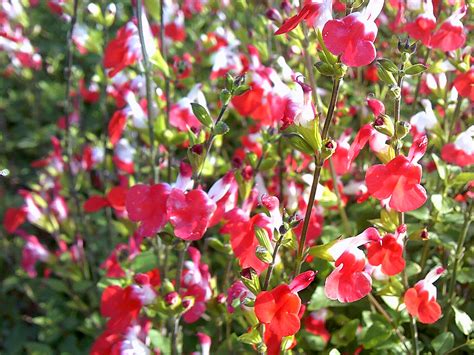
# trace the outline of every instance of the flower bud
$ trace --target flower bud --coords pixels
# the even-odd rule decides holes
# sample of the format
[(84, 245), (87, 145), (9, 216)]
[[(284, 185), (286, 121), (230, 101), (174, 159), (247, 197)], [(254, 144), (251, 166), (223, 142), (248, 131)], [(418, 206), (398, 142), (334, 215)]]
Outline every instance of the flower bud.
[(273, 261), (271, 253), (263, 246), (260, 245), (256, 247), (256, 251), (255, 252), (258, 259), (265, 263), (269, 264)]
[(240, 278), (241, 280), (248, 289), (255, 295), (257, 295), (260, 291), (261, 290), (259, 278), (256, 272), (253, 268), (246, 268), (241, 271)]
[(195, 301), (194, 297), (192, 296), (187, 296), (183, 298), (181, 303), (184, 309), (184, 311), (183, 312), (188, 310), (194, 305)]
[(401, 139), (405, 137), (409, 132), (411, 128), (411, 126), (408, 122), (402, 121), (398, 121), (396, 127), (396, 137), (399, 139)]
[(394, 127), (393, 123), (391, 119), (388, 115), (382, 114), (375, 119), (372, 125), (377, 131), (386, 135), (390, 137), (393, 136), (394, 132)]
[(334, 153), (337, 147), (337, 144), (335, 140), (331, 139), (326, 139), (323, 143), (321, 151), (321, 157), (323, 161), (329, 159)]
[(197, 144), (188, 149), (188, 158), (190, 162), (194, 172), (197, 173), (200, 171), (205, 159), (205, 154), (204, 150), (205, 150), (202, 144)]
[(150, 284), (150, 279), (148, 275), (146, 274), (141, 273), (135, 275), (134, 278), (135, 283), (139, 285), (146, 285)]
[(272, 21), (280, 23), (282, 22), (282, 18), (279, 12), (274, 8), (269, 8), (266, 12), (265, 14), (268, 19)]
[(164, 279), (162, 282), (161, 288), (162, 288), (164, 294), (167, 294), (175, 291), (174, 285), (173, 285), (169, 279)]
[(164, 297), (163, 299), (166, 304), (172, 308), (173, 308), (179, 304), (179, 300), (180, 298), (178, 293), (174, 291), (173, 292), (167, 293)]

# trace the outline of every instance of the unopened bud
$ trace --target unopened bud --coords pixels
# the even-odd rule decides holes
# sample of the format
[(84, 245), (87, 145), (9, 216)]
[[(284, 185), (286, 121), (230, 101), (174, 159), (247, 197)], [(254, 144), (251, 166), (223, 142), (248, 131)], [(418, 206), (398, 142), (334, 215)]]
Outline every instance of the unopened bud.
[(244, 84), (245, 82), (245, 78), (246, 80), (245, 74), (241, 74), (243, 75), (239, 75), (235, 77), (234, 82), (234, 86), (237, 87), (238, 87)]
[(257, 295), (260, 291), (260, 283), (259, 278), (256, 272), (253, 268), (246, 268), (241, 271), (240, 278), (241, 280), (248, 289), (255, 295)]
[(323, 143), (321, 151), (321, 156), (323, 160), (323, 161), (329, 159), (334, 153), (337, 147), (337, 144), (335, 140), (331, 139), (326, 139)]
[(168, 293), (165, 295), (163, 299), (168, 306), (172, 307), (176, 306), (179, 302), (179, 295), (177, 292), (173, 291), (173, 292)]
[(411, 128), (411, 125), (407, 122), (403, 121), (399, 121), (398, 123), (397, 121), (396, 132), (396, 137), (399, 139), (401, 139), (405, 137), (409, 132)]
[(174, 286), (169, 279), (164, 279), (162, 282), (161, 288), (162, 288), (164, 294), (166, 294), (174, 292), (175, 290)]
[(268, 19), (275, 22), (279, 22), (278, 23), (282, 22), (282, 18), (279, 12), (274, 8), (269, 8), (266, 12), (265, 14)]
[(189, 310), (194, 304), (195, 302), (194, 297), (190, 296), (187, 296), (182, 299), (182, 303), (181, 303), (184, 308), (185, 311)]
[(139, 285), (146, 285), (150, 284), (150, 279), (148, 275), (146, 274), (141, 273), (135, 275), (134, 278), (135, 283)]
[(256, 247), (256, 251), (255, 252), (258, 259), (265, 263), (270, 264), (272, 261), (272, 256), (268, 250), (263, 246), (260, 245)]
[(394, 127), (393, 123), (391, 119), (388, 115), (382, 114), (377, 117), (372, 124), (374, 128), (375, 129), (379, 132), (384, 134), (390, 137), (392, 137), (394, 133)]

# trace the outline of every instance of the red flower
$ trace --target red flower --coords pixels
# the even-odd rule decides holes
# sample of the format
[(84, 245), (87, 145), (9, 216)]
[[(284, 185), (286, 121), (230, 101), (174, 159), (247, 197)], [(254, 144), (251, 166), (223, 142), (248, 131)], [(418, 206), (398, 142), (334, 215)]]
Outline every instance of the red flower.
[(167, 222), (166, 207), (166, 202), (170, 193), (170, 189), (169, 185), (163, 183), (152, 185), (151, 186), (140, 184), (133, 186), (128, 192), (126, 198), (126, 208), (130, 220), (141, 223), (136, 233), (140, 236), (145, 237), (152, 236), (160, 231)]
[(327, 309), (322, 309), (316, 312), (311, 312), (309, 316), (305, 319), (304, 324), (306, 331), (307, 331), (313, 334), (318, 335), (327, 343), (331, 336), (329, 332), (326, 327), (325, 323), (327, 314)]
[(440, 27), (433, 35), (431, 39), (431, 44), (433, 48), (437, 48), (443, 51), (452, 51), (463, 47), (466, 41), (466, 36), (461, 19), (466, 15), (467, 11), (467, 6), (465, 5), (453, 13), (450, 17), (443, 22)]
[(255, 236), (254, 228), (257, 227), (264, 228), (270, 237), (273, 235), (272, 230), (272, 224), (270, 218), (261, 213), (257, 214), (250, 218), (240, 209), (234, 209), (227, 214), (227, 218), (229, 221), (221, 230), (221, 232), (230, 234), (231, 245), (235, 256), (239, 259), (240, 266), (244, 269), (249, 267), (255, 269), (257, 273), (261, 273), (269, 266), (256, 257), (255, 251), (259, 243)]
[(422, 173), (422, 167), (417, 163), (426, 150), (428, 142), (426, 136), (421, 136), (414, 141), (409, 154), (408, 158), (402, 155), (398, 156), (385, 165), (375, 165), (369, 168), (366, 174), (366, 184), (370, 195), (380, 200), (388, 201), (388, 205), (393, 209), (399, 212), (404, 212), (414, 210), (423, 205), (427, 199), (426, 191), (420, 184)]
[(316, 273), (313, 271), (308, 271), (297, 276), (290, 285), (282, 284), (270, 291), (263, 291), (258, 294), (255, 301), (255, 313), (259, 321), (266, 325), (266, 331), (272, 335), (267, 338), (271, 339), (274, 337), (280, 342), (283, 337), (292, 335), (297, 333), (300, 328), (300, 318), (301, 300), (297, 293), (308, 286), (314, 279)]
[(402, 225), (397, 230), (396, 235), (390, 234), (386, 234), (380, 241), (372, 242), (368, 245), (368, 251), (367, 255), (369, 263), (374, 266), (378, 266), (381, 265), (381, 269), (383, 273), (389, 276), (397, 275), (398, 273), (402, 272), (405, 267), (405, 261), (403, 257), (403, 237), (406, 233), (406, 225)]
[(454, 86), (461, 97), (463, 97), (467, 98), (472, 101), (474, 101), (474, 68), (472, 68), (467, 72), (459, 75), (455, 78), (454, 82)]
[(25, 222), (27, 214), (26, 210), (23, 208), (8, 208), (5, 213), (3, 221), (3, 223), (5, 230), (9, 233), (14, 233), (17, 228)]
[(355, 237), (341, 240), (331, 247), (329, 251), (335, 261), (335, 268), (327, 278), (325, 284), (325, 293), (328, 298), (342, 302), (354, 302), (366, 296), (372, 290), (372, 281), (369, 274), (365, 271), (366, 261), (365, 255), (358, 247), (366, 244), (371, 241), (376, 241), (380, 239), (380, 235), (376, 229), (371, 227)]
[(304, 5), (301, 9), (298, 14), (284, 21), (282, 25), (275, 33), (275, 35), (278, 35), (290, 32), (300, 24), (304, 19), (308, 24), (308, 26), (315, 26), (320, 27), (324, 26), (326, 21), (332, 18), (332, 0), (326, 0), (319, 2), (312, 0), (305, 0)]
[(177, 237), (186, 240), (198, 240), (202, 238), (208, 227), (211, 218), (216, 208), (216, 203), (208, 196), (206, 192), (197, 189), (185, 192), (179, 189), (173, 189), (170, 194), (167, 203), (167, 213), (171, 224), (175, 227), (174, 231)]
[(105, 207), (111, 207), (118, 211), (122, 211), (125, 210), (125, 202), (127, 193), (127, 189), (120, 186), (116, 186), (109, 191), (106, 197), (104, 197), (97, 195), (92, 196), (85, 202), (83, 207), (86, 212), (90, 213), (95, 212)]
[(416, 283), (415, 286), (407, 290), (404, 297), (404, 302), (408, 311), (413, 317), (417, 317), (421, 323), (430, 324), (435, 323), (441, 316), (442, 311), (440, 306), (436, 301), (436, 288), (433, 284), (441, 275), (444, 271), (443, 267), (438, 267), (433, 270), (422, 280)]
[(358, 67), (370, 64), (376, 57), (376, 52), (374, 42), (377, 35), (378, 29), (374, 21), (381, 11), (383, 7), (383, 1), (379, 0), (371, 0), (365, 9), (361, 12), (356, 12), (349, 15), (340, 20), (331, 20), (326, 23), (323, 29), (323, 36), (324, 42), (330, 52), (337, 56), (341, 55), (341, 61), (348, 66)]
[(108, 132), (111, 144), (114, 145), (118, 142), (121, 137), (127, 122), (127, 117), (123, 110), (117, 110), (113, 115), (109, 122), (108, 127)]
[(436, 28), (436, 19), (433, 13), (433, 8), (432, 1), (430, 0), (423, 3), (424, 7), (424, 13), (418, 15), (414, 22), (408, 23), (405, 27), (405, 31), (414, 39), (419, 40), (426, 46), (431, 46), (432, 31)]
[(468, 129), (457, 136), (456, 140), (452, 143), (447, 144), (442, 148), (441, 155), (442, 159), (449, 163), (457, 165), (461, 167), (469, 166), (474, 164), (474, 125), (468, 128)]

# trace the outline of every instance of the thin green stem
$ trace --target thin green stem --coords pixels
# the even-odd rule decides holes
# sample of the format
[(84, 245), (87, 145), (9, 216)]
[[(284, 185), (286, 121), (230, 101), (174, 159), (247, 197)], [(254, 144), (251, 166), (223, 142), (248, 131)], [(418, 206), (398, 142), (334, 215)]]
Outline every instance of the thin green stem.
[[(294, 276), (300, 273), (303, 260), (303, 256), (308, 229), (315, 198), (320, 179), (323, 162), (322, 157), (315, 157), (316, 166), (314, 171), (312, 184), (309, 198), (307, 203), (307, 207), (303, 223), (303, 227), (298, 247)], [(333, 79), (333, 84), (330, 102), (328, 109), (321, 136), (323, 142), (327, 139), (330, 125), (332, 121), (340, 86), (342, 80), (341, 76)]]
[[(419, 354), (418, 338), (418, 333), (416, 321), (410, 314), (410, 326), (412, 335), (412, 339), (414, 354), (417, 355)], [(401, 113), (401, 93), (395, 98), (394, 105), (394, 125), (397, 129), (398, 122), (400, 121)], [(400, 155), (401, 144), (395, 128), (393, 140), (395, 155), (396, 156)], [(398, 89), (401, 91), (402, 86), (403, 82), (403, 78), (404, 63), (400, 64), (397, 82)], [(408, 278), (405, 268), (402, 273), (402, 276), (405, 289), (409, 288)], [(400, 226), (405, 223), (405, 217), (403, 211), (398, 213), (399, 221)], [(406, 252), (406, 248), (407, 238), (404, 242), (405, 247), (403, 252), (404, 254), (404, 259), (407, 260)]]
[[(419, 93), (421, 88), (422, 78), (423, 75), (421, 73), (417, 78), (417, 83), (414, 95), (414, 97), (412, 109), (412, 113), (413, 115), (416, 109)], [(431, 52), (431, 48), (427, 48), (427, 50), (423, 60), (423, 64), (427, 66)]]
[(409, 349), (406, 343), (407, 341), (403, 334), (401, 334), (398, 328), (395, 323), (391, 317), (384, 309), (377, 300), (370, 292), (368, 295), (369, 302), (380, 312), (380, 314), (391, 324), (394, 331), (407, 351), (407, 353), (410, 353)]
[[(172, 355), (176, 355), (179, 354), (178, 347), (179, 325), (181, 317), (178, 315), (173, 317), (172, 325), (171, 338), (171, 351)], [(176, 281), (175, 288), (176, 286), (176, 292), (179, 294), (181, 287), (181, 276), (184, 266), (185, 255), (189, 247), (190, 242), (186, 242), (184, 247), (179, 253), (177, 268)]]
[(329, 163), (330, 171), (333, 182), (333, 188), (337, 199), (338, 209), (344, 226), (345, 232), (348, 236), (352, 235), (352, 231), (346, 211), (343, 205), (342, 199), (338, 188), (337, 176), (332, 159), (330, 157), (329, 159)]
[(143, 30), (142, 2), (138, 0), (136, 5), (139, 36), (143, 60), (144, 71), (146, 86), (147, 110), (147, 118), (150, 149), (150, 166), (152, 170), (153, 178), (154, 183), (158, 181), (158, 174), (156, 164), (155, 136), (154, 127), (154, 94), (150, 66)]
[[(200, 182), (203, 169), (215, 139), (215, 135), (212, 131), (211, 134), (206, 143), (205, 152), (204, 151), (205, 156), (196, 177), (195, 183), (197, 186)], [(224, 104), (221, 109), (218, 116), (216, 121), (215, 124), (216, 125), (222, 120), (225, 113), (228, 107), (228, 104)]]
[(452, 304), (455, 289), (456, 285), (456, 278), (458, 271), (458, 269), (462, 261), (462, 256), (464, 248), (464, 244), (466, 241), (467, 233), (471, 224), (472, 220), (472, 211), (474, 204), (471, 202), (467, 208), (464, 217), (464, 222), (460, 238), (459, 238), (457, 247), (456, 248), (456, 253), (454, 257), (453, 269), (451, 279), (450, 286), (449, 284), (448, 302)]
[(451, 122), (450, 122), (448, 130), (447, 135), (446, 143), (449, 143), (454, 132), (454, 129), (457, 121), (461, 113), (461, 109), (463, 100), (464, 99), (460, 96), (459, 95), (456, 104), (455, 109), (451, 118)]
[(271, 262), (267, 271), (263, 286), (262, 287), (262, 291), (266, 291), (268, 288), (276, 262), (276, 258), (278, 254), (278, 252), (284, 237), (284, 234), (282, 234), (277, 241), (272, 255), (272, 262)]

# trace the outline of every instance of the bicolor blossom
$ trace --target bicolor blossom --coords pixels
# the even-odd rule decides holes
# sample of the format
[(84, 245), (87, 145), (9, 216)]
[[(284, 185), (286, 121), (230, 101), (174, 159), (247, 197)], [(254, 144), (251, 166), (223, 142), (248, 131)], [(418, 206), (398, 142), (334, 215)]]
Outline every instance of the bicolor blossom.
[(308, 85), (296, 79), (297, 86), (289, 93), (282, 119), (283, 124), (281, 129), (285, 129), (289, 126), (294, 124), (300, 126), (309, 127), (311, 122), (315, 119), (315, 108), (312, 102), (311, 89)]
[(437, 123), (437, 119), (434, 112), (430, 101), (426, 99), (422, 99), (421, 102), (424, 108), (424, 110), (417, 113), (411, 117), (410, 122), (414, 136), (425, 134), (429, 130), (435, 127)]
[(444, 268), (440, 267), (437, 267), (430, 271), (423, 280), (418, 281), (415, 286), (407, 290), (404, 296), (404, 302), (410, 315), (417, 318), (421, 323), (430, 324), (434, 323), (441, 317), (442, 311), (440, 306), (437, 302), (437, 292), (436, 287), (432, 284), (444, 273)]
[(464, 5), (456, 11), (448, 18), (442, 23), (440, 27), (433, 35), (431, 39), (431, 44), (433, 48), (436, 48), (446, 52), (447, 51), (452, 51), (460, 48), (464, 46), (467, 37), (461, 20), (467, 13), (467, 7), (468, 6)]
[(468, 98), (472, 103), (474, 100), (474, 68), (472, 68), (465, 73), (459, 74), (454, 80), (454, 86), (456, 90), (461, 97)]
[(363, 252), (359, 247), (370, 242), (377, 242), (381, 239), (379, 233), (376, 228), (370, 227), (357, 236), (338, 241), (329, 249), (329, 253), (335, 261), (335, 268), (327, 278), (325, 282), (325, 294), (329, 299), (336, 300), (343, 303), (356, 301), (364, 297), (371, 292), (372, 286), (372, 280), (366, 269), (367, 260)]
[(368, 244), (367, 253), (368, 262), (373, 266), (380, 266), (382, 273), (389, 276), (393, 276), (398, 274), (404, 270), (406, 264), (403, 256), (404, 244), (404, 238), (406, 235), (406, 225), (402, 225), (397, 228), (396, 234), (385, 234), (380, 240), (371, 242)]
[(441, 151), (441, 155), (442, 159), (449, 163), (457, 165), (461, 167), (469, 166), (474, 164), (474, 125), (471, 126), (465, 131), (458, 135), (454, 142), (444, 145)]
[(426, 190), (421, 185), (422, 170), (421, 166), (418, 162), (426, 151), (428, 143), (427, 136), (420, 136), (415, 139), (410, 149), (408, 157), (401, 155), (396, 157), (386, 164), (380, 164), (371, 166), (367, 171), (366, 176), (366, 184), (370, 195), (378, 199), (391, 208), (399, 212), (405, 212), (414, 210), (420, 207), (426, 202), (427, 198)]
[(322, 28), (328, 20), (332, 20), (332, 0), (305, 0), (303, 6), (297, 15), (289, 18), (285, 21), (275, 33), (275, 35), (278, 35), (290, 32), (300, 24), (303, 20), (306, 21), (307, 25), (313, 27)]
[(185, 262), (181, 281), (182, 285), (181, 293), (182, 297), (190, 296), (194, 297), (194, 301), (189, 309), (183, 314), (183, 318), (186, 323), (195, 323), (202, 315), (206, 309), (206, 302), (210, 300), (212, 295), (212, 292), (210, 284), (211, 276), (209, 270), (209, 266), (201, 261), (201, 254), (198, 249), (189, 246), (188, 250), (191, 260)]
[[(137, 26), (134, 21), (129, 21), (128, 23), (119, 29), (115, 38), (109, 42), (105, 50), (104, 59), (104, 67), (109, 70), (108, 75), (109, 77), (113, 77), (125, 68), (136, 63), (137, 61), (142, 59), (142, 51)], [(150, 58), (155, 53), (156, 49), (153, 36), (148, 22), (146, 18), (146, 14), (143, 12), (142, 16), (143, 22), (143, 34), (145, 38), (146, 49), (145, 50)]]
[(384, 3), (382, 0), (371, 0), (365, 9), (360, 12), (355, 12), (341, 19), (329, 20), (325, 25), (322, 32), (324, 42), (329, 51), (333, 54), (337, 56), (341, 55), (341, 62), (348, 66), (355, 67), (369, 65), (376, 57), (376, 50), (374, 44), (377, 35), (378, 29), (375, 21), (382, 10)]
[(431, 46), (432, 31), (436, 28), (436, 19), (434, 15), (433, 9), (433, 5), (432, 0), (424, 0), (423, 3), (423, 12), (418, 15), (414, 21), (406, 24), (405, 27), (405, 31), (414, 39), (419, 40), (426, 46)]

